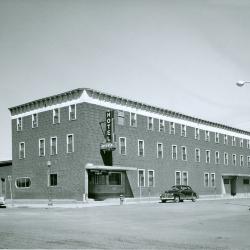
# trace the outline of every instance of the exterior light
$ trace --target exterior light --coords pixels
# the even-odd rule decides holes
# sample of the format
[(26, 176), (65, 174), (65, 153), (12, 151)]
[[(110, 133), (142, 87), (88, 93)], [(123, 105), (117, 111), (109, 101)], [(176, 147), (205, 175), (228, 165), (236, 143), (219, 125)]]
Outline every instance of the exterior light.
[(239, 81), (235, 84), (239, 87), (241, 87), (248, 83), (250, 83), (250, 81)]

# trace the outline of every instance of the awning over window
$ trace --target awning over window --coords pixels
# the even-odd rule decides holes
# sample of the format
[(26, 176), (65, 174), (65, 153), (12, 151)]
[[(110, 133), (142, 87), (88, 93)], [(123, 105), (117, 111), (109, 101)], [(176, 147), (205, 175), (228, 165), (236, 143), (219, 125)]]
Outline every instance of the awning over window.
[(135, 171), (138, 169), (134, 167), (118, 166), (109, 166), (99, 165), (95, 165), (88, 163), (87, 165), (86, 163), (85, 169), (90, 170), (106, 170), (115, 171), (113, 170), (118, 171)]
[(240, 174), (226, 173), (222, 173), (222, 175), (221, 173), (222, 177), (250, 177), (250, 174)]

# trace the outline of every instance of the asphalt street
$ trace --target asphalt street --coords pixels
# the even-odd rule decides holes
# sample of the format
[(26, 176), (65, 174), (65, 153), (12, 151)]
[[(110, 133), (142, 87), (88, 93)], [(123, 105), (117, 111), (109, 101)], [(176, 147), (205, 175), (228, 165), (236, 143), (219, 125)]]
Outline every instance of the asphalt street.
[(18, 248), (29, 249), (34, 248), (61, 249), (65, 248), (98, 249), (250, 249), (250, 213), (249, 209), (250, 203), (250, 199), (238, 199), (235, 200), (196, 201), (198, 202), (186, 201), (182, 203), (165, 203), (135, 204), (116, 206), (91, 207), (79, 208), (51, 208), (47, 209), (43, 208), (14, 208), (0, 209), (0, 248)]

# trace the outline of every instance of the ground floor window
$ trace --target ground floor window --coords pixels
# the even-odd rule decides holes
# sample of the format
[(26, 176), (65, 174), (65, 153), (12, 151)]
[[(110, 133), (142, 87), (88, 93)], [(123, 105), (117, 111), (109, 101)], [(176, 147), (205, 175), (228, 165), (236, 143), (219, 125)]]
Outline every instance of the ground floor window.
[(215, 173), (211, 173), (211, 187), (215, 187)]
[(224, 184), (230, 184), (230, 180), (227, 178), (224, 179)]
[(243, 179), (243, 184), (244, 184), (248, 185), (249, 183), (249, 179)]
[(181, 172), (180, 171), (176, 171), (175, 174), (175, 185), (181, 185)]
[(155, 185), (154, 170), (148, 170), (148, 187), (154, 187)]
[(17, 178), (16, 181), (16, 187), (19, 188), (29, 188), (31, 186), (31, 182), (30, 178), (26, 177), (20, 177), (22, 178)]
[(204, 173), (204, 185), (205, 187), (209, 187), (209, 173)]
[(138, 172), (138, 186), (141, 187), (145, 187), (145, 169), (139, 169)]
[(186, 171), (180, 172), (182, 171), (176, 171), (175, 174), (175, 185), (188, 185), (188, 172)]
[(121, 173), (110, 173), (109, 176), (109, 185), (121, 185)]
[(49, 186), (57, 186), (57, 174), (50, 174), (49, 177)]

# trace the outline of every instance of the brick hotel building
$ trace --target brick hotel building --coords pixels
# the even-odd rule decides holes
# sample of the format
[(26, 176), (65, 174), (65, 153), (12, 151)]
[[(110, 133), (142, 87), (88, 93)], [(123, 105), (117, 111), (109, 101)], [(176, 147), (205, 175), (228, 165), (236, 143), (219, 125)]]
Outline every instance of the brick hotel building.
[(76, 199), (81, 200), (84, 195), (92, 198), (101, 199), (109, 197), (116, 197), (122, 194), (128, 197), (136, 197), (157, 196), (163, 191), (175, 184), (189, 184), (200, 195), (231, 195), (246, 196), (250, 194), (250, 132), (220, 124), (196, 118), (190, 116), (86, 88), (82, 88), (37, 100), (18, 106), (10, 108), (12, 120), (12, 186), (14, 198), (48, 198), (48, 192), (52, 192), (53, 198)]

